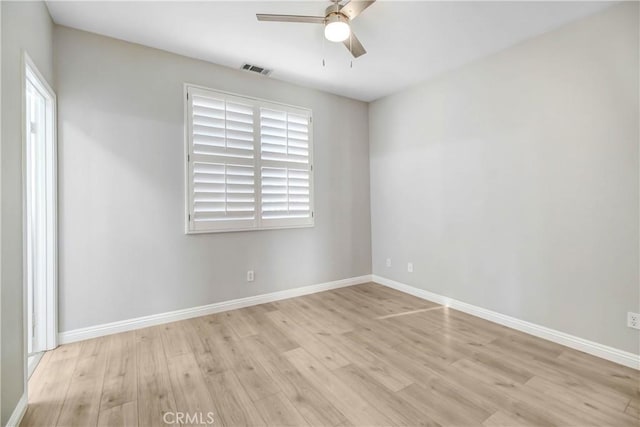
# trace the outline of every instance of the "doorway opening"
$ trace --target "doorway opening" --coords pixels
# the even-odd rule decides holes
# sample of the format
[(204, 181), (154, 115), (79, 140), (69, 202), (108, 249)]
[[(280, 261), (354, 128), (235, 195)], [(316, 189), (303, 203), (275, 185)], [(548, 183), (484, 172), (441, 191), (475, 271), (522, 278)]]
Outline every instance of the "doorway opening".
[(25, 52), (24, 57), (24, 117), (23, 121), (24, 139), (24, 174), (23, 185), (24, 221), (23, 225), (25, 245), (24, 256), (26, 352), (28, 357), (26, 373), (30, 376), (44, 351), (55, 348), (57, 344), (57, 160), (56, 133), (56, 95)]

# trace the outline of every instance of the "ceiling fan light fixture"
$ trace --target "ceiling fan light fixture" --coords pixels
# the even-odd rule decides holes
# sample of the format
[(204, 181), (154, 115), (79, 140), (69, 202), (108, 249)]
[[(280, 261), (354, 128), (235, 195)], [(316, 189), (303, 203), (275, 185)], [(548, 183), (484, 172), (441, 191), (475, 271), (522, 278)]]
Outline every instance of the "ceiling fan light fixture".
[(349, 38), (351, 31), (347, 18), (341, 14), (337, 13), (329, 16), (327, 18), (324, 31), (325, 37), (328, 40), (334, 42), (342, 42)]

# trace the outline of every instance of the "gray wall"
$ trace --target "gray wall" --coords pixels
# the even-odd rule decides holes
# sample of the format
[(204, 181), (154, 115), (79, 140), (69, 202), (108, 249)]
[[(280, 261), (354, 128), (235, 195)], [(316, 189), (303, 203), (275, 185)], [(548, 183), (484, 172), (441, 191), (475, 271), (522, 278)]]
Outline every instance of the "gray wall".
[[(425, 83), (371, 104), (369, 121), (372, 210), (373, 273), (382, 276), (630, 352), (639, 353), (639, 332), (626, 327), (626, 311), (639, 311), (639, 211), (638, 2), (614, 6), (604, 12), (516, 46)], [(407, 261), (414, 262), (414, 274), (407, 273)], [(385, 258), (392, 258), (392, 267), (386, 268)]]
[(2, 1), (2, 97), (1, 198), (2, 211), (1, 270), (1, 340), (1, 415), (0, 425), (5, 425), (24, 390), (23, 285), (22, 192), (22, 49), (26, 50), (44, 77), (51, 83), (53, 75), (52, 46), (53, 24), (44, 2), (12, 2)]
[[(302, 286), (369, 274), (371, 269), (368, 133), (368, 105), (359, 102), (169, 53), (63, 27), (56, 27), (54, 40), (59, 134), (60, 332), (78, 328)], [(315, 228), (192, 235), (184, 235), (183, 82), (311, 108), (314, 114)], [(254, 269), (256, 280), (252, 284), (245, 281), (247, 269)]]

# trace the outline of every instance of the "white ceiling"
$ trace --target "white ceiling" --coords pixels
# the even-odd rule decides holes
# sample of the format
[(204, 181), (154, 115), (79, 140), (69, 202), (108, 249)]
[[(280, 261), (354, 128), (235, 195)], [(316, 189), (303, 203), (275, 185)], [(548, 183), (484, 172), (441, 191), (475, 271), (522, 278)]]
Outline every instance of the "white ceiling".
[(351, 56), (343, 45), (324, 41), (322, 25), (307, 24), (258, 22), (254, 13), (272, 13), (322, 15), (329, 1), (236, 1), (201, 2), (174, 1), (110, 2), (48, 1), (48, 8), (56, 23), (236, 68), (245, 62), (273, 69), (272, 77), (366, 101), (374, 100), (426, 79), (603, 9), (612, 4), (605, 2), (441, 2), (379, 0), (352, 22), (352, 27), (368, 52), (350, 66)]

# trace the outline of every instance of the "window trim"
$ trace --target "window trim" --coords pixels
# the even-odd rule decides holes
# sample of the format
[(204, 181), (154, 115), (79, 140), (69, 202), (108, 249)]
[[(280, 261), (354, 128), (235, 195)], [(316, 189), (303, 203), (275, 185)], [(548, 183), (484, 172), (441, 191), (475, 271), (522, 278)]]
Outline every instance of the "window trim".
[[(315, 199), (314, 182), (314, 168), (313, 113), (311, 109), (307, 108), (229, 92), (184, 82), (183, 88), (184, 146), (184, 214), (185, 234), (203, 234), (248, 231), (271, 230), (315, 227), (314, 203)], [(190, 219), (193, 202), (192, 180), (191, 179), (193, 163), (190, 158), (193, 142), (193, 137), (191, 115), (191, 106), (187, 95), (192, 91), (199, 92), (214, 93), (228, 100), (243, 103), (248, 103), (254, 108), (254, 159), (255, 217), (250, 227), (246, 225), (249, 220), (233, 220), (225, 221), (225, 226), (221, 221), (216, 228), (198, 229), (193, 227), (194, 223)], [(287, 113), (299, 114), (303, 113), (309, 116), (309, 203), (311, 216), (306, 218), (262, 219), (262, 212), (261, 169), (264, 165), (261, 156), (260, 133), (260, 108), (272, 109), (276, 108)], [(272, 165), (279, 162), (265, 159), (266, 165)], [(280, 162), (283, 166), (290, 167), (296, 163)]]

